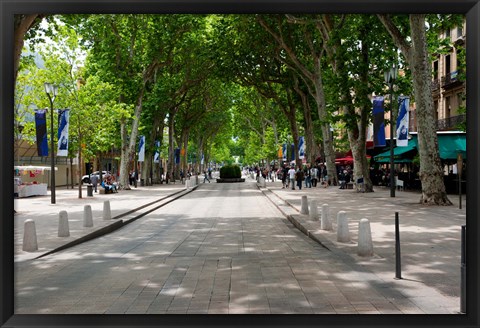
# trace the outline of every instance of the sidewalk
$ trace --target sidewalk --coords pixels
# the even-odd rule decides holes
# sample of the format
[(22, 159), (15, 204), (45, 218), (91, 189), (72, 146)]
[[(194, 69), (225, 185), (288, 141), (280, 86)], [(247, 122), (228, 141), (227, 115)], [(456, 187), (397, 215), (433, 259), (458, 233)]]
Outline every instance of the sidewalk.
[[(447, 303), (443, 305), (452, 313), (459, 312), (460, 293), (461, 226), (466, 223), (466, 198), (463, 194), (462, 209), (459, 209), (459, 195), (448, 195), (454, 206), (424, 206), (419, 204), (420, 192), (396, 190), (395, 197), (390, 197), (390, 188), (375, 187), (373, 193), (358, 193), (354, 190), (340, 189), (336, 186), (307, 188), (300, 190), (282, 189), (281, 182), (266, 182), (266, 188), (260, 188), (278, 207), (284, 205), (294, 208), (294, 224), (325, 246), (336, 252), (343, 252), (356, 263), (376, 274), (381, 280), (394, 284), (406, 294), (419, 299), (423, 298), (425, 305), (429, 299), (433, 299), (432, 288), (443, 296)], [(329, 205), (329, 218), (333, 226), (333, 231), (320, 230), (320, 221), (314, 221), (306, 215), (299, 215), (302, 195), (307, 195), (308, 200), (317, 199), (319, 219), (323, 203)], [(356, 254), (357, 248), (358, 222), (363, 218), (367, 218), (370, 222), (374, 251), (374, 256), (369, 258), (360, 257)], [(337, 215), (338, 211), (346, 211), (349, 219), (350, 243), (337, 243)], [(402, 280), (395, 280), (395, 212), (399, 212), (401, 252)]]
[[(82, 190), (82, 198), (79, 198), (78, 186), (74, 189), (66, 189), (66, 187), (56, 187), (56, 204), (51, 204), (50, 191), (48, 195), (14, 199), (14, 207), (17, 212), (14, 216), (15, 232), (14, 238), (15, 242), (15, 262), (32, 259), (89, 234), (118, 221), (115, 217), (158, 199), (172, 195), (185, 189), (185, 184), (178, 181), (174, 184), (163, 184), (151, 186), (140, 186), (136, 188), (131, 186), (132, 190), (121, 190), (117, 193), (107, 194), (93, 193), (93, 197), (87, 195), (86, 185)], [(37, 236), (38, 252), (26, 252), (22, 250), (24, 227), (24, 222), (28, 219), (34, 219)], [(67, 211), (69, 224), (70, 237), (58, 237), (58, 229), (59, 213), (63, 210)], [(84, 205), (91, 205), (94, 227), (83, 227)], [(105, 200), (110, 200), (111, 216), (113, 220), (102, 220), (103, 206)]]

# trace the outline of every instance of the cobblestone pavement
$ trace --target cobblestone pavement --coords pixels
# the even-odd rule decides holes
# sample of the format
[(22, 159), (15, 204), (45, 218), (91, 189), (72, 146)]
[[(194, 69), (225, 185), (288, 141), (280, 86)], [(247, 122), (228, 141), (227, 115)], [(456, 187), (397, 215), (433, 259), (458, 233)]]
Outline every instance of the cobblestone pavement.
[[(310, 314), (383, 313), (455, 313), (457, 298), (443, 295), (433, 288), (416, 281), (394, 281), (389, 275), (376, 272), (375, 267), (367, 265), (341, 248), (328, 250), (299, 231), (285, 218), (274, 204), (251, 181), (243, 184), (202, 184), (193, 192), (112, 233), (60, 252), (37, 259), (29, 258), (19, 250), (15, 267), (15, 313), (97, 313), (120, 314), (207, 313), (211, 314), (230, 313), (306, 313)], [(121, 203), (126, 208), (157, 196), (153, 189), (146, 188), (147, 192), (129, 204)], [(280, 195), (282, 191), (274, 190), (281, 196), (296, 202), (296, 195)], [(123, 192), (111, 196), (129, 197)], [(57, 211), (60, 206), (52, 205)], [(54, 220), (45, 218), (46, 223)], [(39, 231), (45, 231), (46, 224)]]
[[(466, 224), (466, 198), (463, 194), (462, 209), (459, 208), (459, 195), (449, 195), (449, 199), (453, 202), (453, 206), (426, 206), (419, 204), (420, 192), (396, 191), (395, 197), (390, 197), (390, 189), (383, 187), (375, 187), (374, 193), (358, 193), (354, 190), (342, 190), (337, 187), (321, 188), (304, 188), (300, 190), (282, 189), (280, 182), (269, 182), (267, 186), (269, 190), (299, 211), (301, 207), (301, 196), (306, 195), (309, 201), (316, 199), (320, 214), (322, 204), (328, 204), (330, 220), (333, 226), (333, 231), (320, 230), (320, 223), (307, 220), (310, 228), (318, 232), (317, 236), (324, 242), (331, 245), (354, 257), (359, 264), (368, 268), (387, 281), (395, 275), (395, 212), (399, 213), (402, 274), (403, 283), (416, 285), (416, 283), (432, 287), (459, 305), (460, 288), (461, 225)], [(356, 256), (358, 236), (358, 225), (361, 218), (366, 218), (370, 221), (375, 257), (366, 259)], [(337, 242), (337, 215), (339, 211), (345, 211), (349, 220), (349, 228), (352, 241), (348, 243)]]

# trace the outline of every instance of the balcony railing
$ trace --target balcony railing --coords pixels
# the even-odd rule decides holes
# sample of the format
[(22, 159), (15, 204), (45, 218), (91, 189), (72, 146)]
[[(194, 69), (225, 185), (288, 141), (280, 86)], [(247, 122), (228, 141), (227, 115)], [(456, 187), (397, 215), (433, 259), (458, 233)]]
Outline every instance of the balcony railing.
[(458, 79), (459, 71), (453, 71), (446, 75), (441, 78), (441, 84), (443, 88), (450, 86), (457, 83), (461, 83), (462, 82)]
[(440, 87), (440, 81), (438, 79), (434, 79), (431, 86), (432, 92), (439, 91)]
[(466, 120), (466, 114), (462, 114), (460, 115), (451, 117), (437, 120), (437, 130), (450, 130), (458, 127), (458, 125), (465, 122)]

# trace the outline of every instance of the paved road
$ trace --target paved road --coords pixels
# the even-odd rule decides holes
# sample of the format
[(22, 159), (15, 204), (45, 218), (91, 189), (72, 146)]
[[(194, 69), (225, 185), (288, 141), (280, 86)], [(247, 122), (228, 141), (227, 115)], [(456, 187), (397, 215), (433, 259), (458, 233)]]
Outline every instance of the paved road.
[(122, 228), (116, 232), (40, 259), (16, 262), (15, 313), (106, 313), (110, 314), (217, 313), (407, 313), (426, 313), (398, 289), (392, 288), (380, 278), (356, 263), (327, 250), (294, 228), (258, 188), (254, 182), (239, 184), (201, 184), (197, 190)]

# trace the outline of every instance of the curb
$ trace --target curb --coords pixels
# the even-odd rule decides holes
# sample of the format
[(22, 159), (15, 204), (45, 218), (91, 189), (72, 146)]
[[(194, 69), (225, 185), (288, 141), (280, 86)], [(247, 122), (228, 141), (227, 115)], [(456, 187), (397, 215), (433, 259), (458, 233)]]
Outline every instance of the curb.
[(32, 259), (38, 259), (69, 248), (94, 239), (105, 235), (115, 231), (130, 223), (135, 221), (148, 214), (180, 198), (190, 193), (195, 190), (199, 185), (185, 190), (181, 190), (161, 198), (160, 199), (143, 205), (139, 207), (132, 210), (128, 211), (113, 218), (110, 220), (114, 220), (128, 215), (166, 199), (170, 197), (174, 198), (170, 200), (145, 212), (126, 220), (120, 220), (90, 233), (74, 240), (38, 256)]

